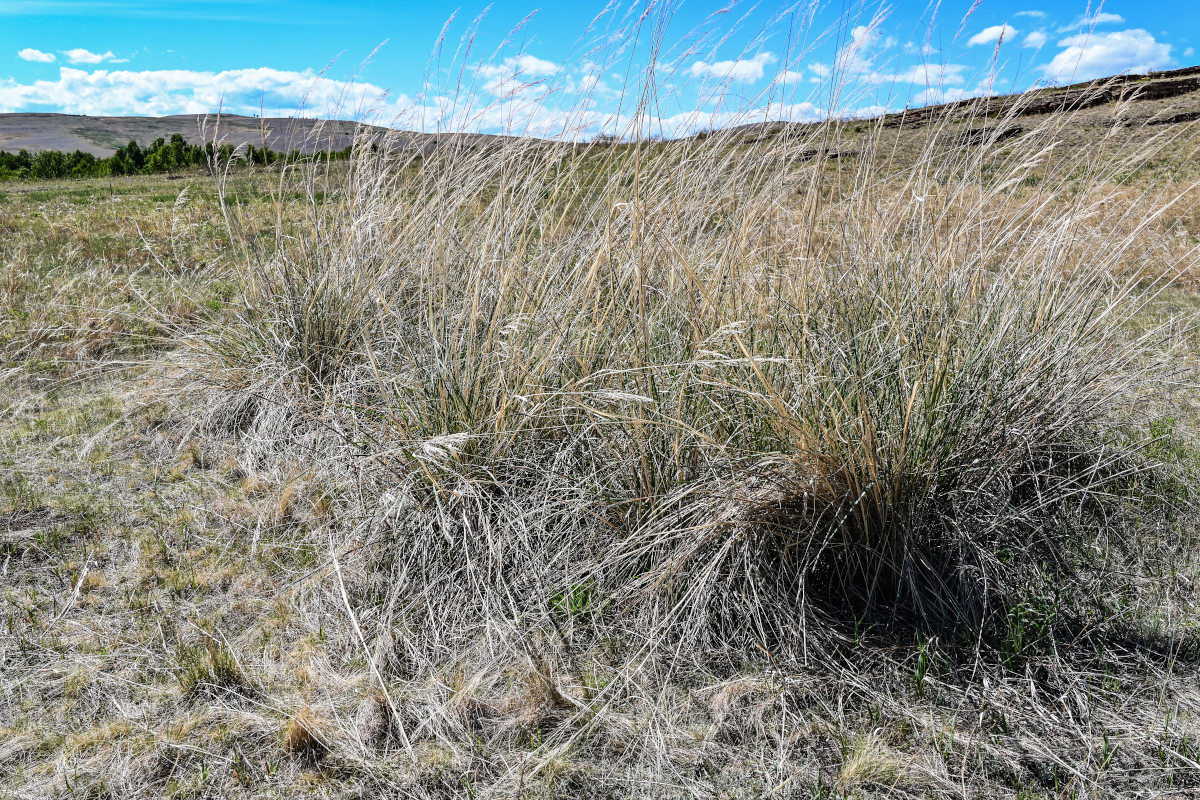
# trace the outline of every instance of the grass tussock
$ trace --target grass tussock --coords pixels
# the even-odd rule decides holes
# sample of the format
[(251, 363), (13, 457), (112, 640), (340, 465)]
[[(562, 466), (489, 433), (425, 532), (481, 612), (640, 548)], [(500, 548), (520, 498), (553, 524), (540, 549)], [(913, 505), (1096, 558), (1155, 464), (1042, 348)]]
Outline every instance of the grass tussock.
[(1148, 302), (1192, 263), (1151, 264), (1156, 221), (1180, 198), (1178, 186), (1149, 185), (1135, 198), (1118, 179), (1177, 141), (1171, 135), (1111, 137), (1108, 160), (1040, 167), (1062, 126), (1050, 119), (1011, 137), (961, 137), (962, 122), (946, 118), (933, 127), (913, 163), (895, 163), (879, 123), (857, 138), (853, 163), (813, 155), (846, 151), (847, 125), (831, 122), (757, 138), (733, 130), (679, 141), (578, 144), (514, 138), (469, 144), (450, 136), (433, 152), (406, 150), (386, 138), (365, 141), (344, 171), (318, 166), (281, 176), (279, 197), (308, 191), (302, 219), (280, 220), (272, 247), (240, 231), (236, 204), (227, 204), (233, 241), (242, 241), (246, 298), (221, 334), (195, 342), (210, 359), (202, 375), (235, 396), (212, 416), (262, 457), (298, 442), (330, 459), (330, 474), (370, 485), (369, 528), (392, 538), (393, 601), (420, 611), (422, 634), (434, 637), (515, 608), (543, 616), (574, 586), (595, 586), (595, 602), (639, 616), (654, 629), (737, 647), (792, 648), (811, 633), (810, 614), (969, 631), (1001, 619), (1029, 592), (1087, 571), (1092, 552), (1120, 546), (1106, 522), (1153, 465), (1141, 450), (1155, 386), (1171, 376), (1158, 329), (1133, 331)]
[[(979, 769), (1010, 786), (1092, 780), (1145, 762), (1033, 760), (1017, 744), (985, 745), (986, 731), (1023, 731), (1061, 749), (1093, 740), (1078, 728), (1045, 725), (984, 688), (1031, 669), (1044, 696), (1089, 695), (1092, 725), (1121, 727), (1114, 686), (1092, 681), (1097, 666), (1164, 675), (1155, 655), (1192, 651), (1184, 633), (1129, 622), (1130, 576), (1174, 563), (1191, 496), (1176, 474), (1189, 456), (1162, 458), (1164, 388), (1180, 381), (1177, 321), (1149, 323), (1160, 294), (1187, 283), (1197, 260), (1176, 234), (1194, 208), (1195, 186), (1173, 174), (1134, 179), (1167, 153), (1194, 152), (1188, 137), (1147, 128), (1111, 127), (1100, 149), (1060, 152), (1061, 116), (1024, 118), (1013, 136), (965, 135), (1014, 127), (1011, 119), (936, 117), (904, 157), (883, 124), (835, 122), (650, 142), (631, 127), (624, 141), (471, 140), (448, 135), (432, 150), (366, 136), (343, 169), (324, 166), (282, 174), (273, 239), (264, 246), (222, 189), (245, 294), (222, 331), (193, 338), (193, 375), (217, 397), (206, 430), (234, 439), (240, 462), (267, 469), (301, 458), (312, 484), (340, 488), (327, 493), (318, 529), (338, 579), (340, 602), (381, 694), (362, 746), (420, 760), (448, 742), (484, 737), (499, 751), (519, 743), (533, 752), (519, 764), (557, 791), (580, 778), (563, 754), (596, 748), (634, 760), (644, 780), (690, 758), (687, 742), (808, 741), (822, 737), (794, 709), (850, 701), (864, 722), (891, 705), (982, 708), (968, 736), (917, 721), (841, 734), (823, 767), (773, 776), (782, 783), (854, 792), (954, 792), (948, 758), (973, 759)], [(814, 671), (842, 687), (831, 694), (791, 678), (747, 707), (748, 717), (689, 711), (679, 692), (744, 671)], [(286, 197), (305, 196), (301, 213), (287, 216)], [(933, 741), (933, 752), (913, 752), (910, 736)]]
[(327, 753), (328, 749), (320, 736), (320, 726), (311, 709), (306, 705), (289, 718), (282, 732), (283, 746), (285, 751), (294, 757), (311, 763), (318, 760)]
[(210, 631), (201, 629), (202, 639), (199, 643), (180, 644), (176, 651), (177, 677), (181, 691), (191, 699), (225, 693), (250, 694), (253, 690), (252, 684), (228, 643)]

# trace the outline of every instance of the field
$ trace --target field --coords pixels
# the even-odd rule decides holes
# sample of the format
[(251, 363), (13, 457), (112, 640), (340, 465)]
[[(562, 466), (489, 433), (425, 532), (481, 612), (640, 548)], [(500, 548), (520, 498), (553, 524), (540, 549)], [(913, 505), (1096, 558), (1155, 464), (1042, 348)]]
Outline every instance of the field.
[(401, 150), (371, 130), (350, 162), (289, 169), (0, 186), (0, 797), (1194, 797), (1200, 790), (1200, 552), (1197, 547), (1200, 172), (1194, 123), (1153, 124), (1196, 100), (1191, 94), (1042, 113), (961, 107), (908, 127), (872, 120), (745, 128), (670, 142), (563, 144), (515, 139)]

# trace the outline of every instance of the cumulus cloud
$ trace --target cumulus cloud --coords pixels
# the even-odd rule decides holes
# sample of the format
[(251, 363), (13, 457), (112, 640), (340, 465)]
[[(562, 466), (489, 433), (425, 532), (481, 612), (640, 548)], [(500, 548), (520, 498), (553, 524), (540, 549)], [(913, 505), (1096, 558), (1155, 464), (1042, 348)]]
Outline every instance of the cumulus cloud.
[(123, 63), (129, 59), (118, 59), (111, 50), (104, 53), (95, 53), (83, 48), (76, 48), (71, 50), (61, 51), (71, 64), (97, 64), (105, 62)]
[(1020, 32), (1017, 29), (1007, 23), (1001, 25), (991, 26), (984, 29), (970, 38), (968, 41), (968, 46), (974, 46), (998, 43), (1001, 41), (1009, 41)]
[(1059, 82), (1071, 80), (1078, 81), (1102, 77), (1123, 72), (1141, 73), (1172, 66), (1171, 45), (1157, 41), (1153, 35), (1142, 28), (1101, 34), (1080, 34), (1062, 39), (1056, 45), (1062, 49), (1049, 63), (1038, 67), (1045, 77)]
[(648, 127), (668, 137), (674, 137), (692, 134), (702, 130), (709, 130), (759, 122), (816, 122), (826, 117), (824, 109), (807, 102), (794, 103), (774, 104), (768, 109), (754, 109), (732, 112), (689, 111), (648, 121)]
[(874, 24), (870, 26), (858, 26), (852, 29), (850, 42), (838, 52), (835, 64), (832, 68), (814, 64), (808, 67), (818, 76), (823, 78), (834, 72), (845, 78), (853, 78), (857, 85), (874, 86), (905, 83), (927, 87), (961, 83), (967, 71), (966, 65), (922, 62), (904, 66), (876, 64), (881, 54), (898, 43), (891, 37), (882, 38)]
[(115, 71), (103, 70), (89, 71), (62, 67), (56, 80), (40, 80), (26, 84), (0, 79), (0, 112), (51, 110), (63, 113), (97, 115), (140, 115), (157, 116), (175, 114), (212, 113), (221, 108), (230, 113), (253, 114), (261, 110), (268, 115), (286, 116), (305, 108), (317, 114), (353, 113), (379, 102), (387, 93), (381, 88), (367, 83), (346, 83), (319, 76), (311, 71), (297, 72), (261, 68), (212, 72), (187, 70)]
[(934, 54), (938, 51), (929, 41), (919, 45), (913, 42), (907, 42), (904, 46), (904, 52), (911, 55), (918, 54), (925, 56), (929, 56)]
[(1041, 31), (1033, 31), (1026, 35), (1022, 43), (1022, 47), (1039, 50), (1045, 45), (1048, 39), (1047, 35)]
[(1122, 23), (1126, 20), (1121, 16), (1117, 14), (1105, 12), (1097, 12), (1089, 16), (1090, 15), (1083, 15), (1079, 17), (1070, 24), (1057, 29), (1057, 33), (1062, 33), (1083, 28), (1089, 29), (1102, 24), (1117, 24)]
[(530, 85), (557, 74), (561, 68), (559, 64), (528, 54), (507, 57), (498, 63), (485, 64), (476, 68), (476, 73), (484, 79), (484, 87), (490, 93), (497, 96), (502, 96), (526, 90)]
[(921, 63), (884, 75), (867, 75), (871, 82), (878, 83), (897, 82), (930, 87), (961, 83), (965, 76), (966, 65), (951, 64)]
[(772, 103), (764, 107), (716, 111), (697, 108), (663, 116), (648, 115), (636, 120), (630, 114), (619, 114), (598, 109), (560, 108), (550, 105), (546, 96), (535, 97), (531, 94), (508, 97), (481, 108), (457, 106), (447, 97), (424, 98), (412, 107), (408, 121), (421, 121), (411, 127), (426, 130), (464, 130), (538, 136), (560, 139), (586, 140), (601, 133), (625, 138), (635, 131), (670, 138), (693, 134), (699, 131), (767, 121), (813, 122), (825, 118), (824, 109), (808, 102)]
[(913, 96), (913, 103), (917, 105), (950, 103), (985, 96), (994, 96), (1000, 93), (1001, 85), (1007, 82), (1003, 79), (985, 79), (973, 87), (930, 88)]
[[(631, 116), (579, 105), (577, 96), (557, 105), (558, 89), (542, 85), (488, 99), (486, 95), (462, 100), (439, 94), (430, 86), (428, 96), (389, 98), (384, 88), (365, 82), (340, 82), (309, 71), (300, 72), (262, 68), (215, 72), (184, 70), (87, 70), (63, 66), (57, 78), (26, 83), (0, 78), (0, 112), (41, 111), (110, 116), (135, 115), (208, 114), (221, 109), (228, 113), (288, 116), (299, 114), (360, 118), (408, 129), (502, 132), (559, 138), (586, 138), (602, 131), (620, 134), (636, 129), (675, 137), (707, 128), (767, 120), (814, 121), (825, 113), (811, 103), (774, 103), (765, 108), (716, 112), (700, 109), (644, 119), (636, 127)], [(524, 60), (525, 73), (544, 77), (563, 74), (559, 67), (543, 60)], [(523, 64), (512, 62), (505, 68), (486, 72), (494, 80), (504, 80)], [(584, 76), (577, 76), (575, 92), (586, 91)]]
[[(801, 71), (793, 70), (784, 70), (777, 75), (775, 79), (776, 84), (782, 87), (794, 87), (806, 82), (805, 74)], [(819, 83), (820, 79), (814, 76), (807, 78), (807, 82), (814, 83)]]
[(835, 65), (835, 69), (840, 73), (847, 74), (857, 74), (867, 72), (873, 68), (879, 36), (876, 24), (868, 26), (855, 26), (851, 31), (851, 40), (838, 53)]
[(981, 92), (971, 89), (959, 87), (944, 89), (930, 88), (917, 93), (912, 97), (912, 102), (915, 106), (951, 103), (980, 96)]
[[(361, 118), (406, 129), (430, 131), (449, 130), (523, 134), (568, 139), (585, 139), (602, 131), (622, 135), (635, 130), (671, 137), (685, 135), (707, 128), (770, 120), (811, 122), (823, 118), (825, 110), (808, 102), (778, 103), (736, 111), (714, 111), (701, 108), (642, 119), (580, 104), (578, 95), (559, 104), (559, 89), (543, 85), (498, 97), (476, 96), (463, 100), (437, 93), (433, 86), (425, 96), (389, 98), (383, 88), (364, 82), (340, 82), (309, 71), (297, 72), (264, 68), (212, 72), (185, 70), (87, 70), (63, 66), (56, 79), (20, 83), (0, 78), (0, 112), (49, 110), (66, 113), (113, 116), (134, 115), (206, 114), (221, 109), (229, 113), (289, 116), (304, 112), (314, 115)], [(563, 75), (563, 71), (544, 62), (525, 62), (529, 72)], [(504, 80), (507, 71), (489, 73), (494, 79)], [(575, 75), (578, 93), (584, 78)]]
[[(569, 68), (528, 54), (473, 68), (480, 82), (497, 90), (520, 87), (503, 93), (477, 92), (463, 99), (430, 83), (417, 98), (389, 97), (385, 89), (367, 82), (341, 82), (309, 70), (299, 72), (266, 68), (214, 71), (60, 67), (56, 78), (26, 82), (0, 78), (0, 112), (45, 111), (111, 116), (228, 113), (290, 116), (300, 114), (360, 118), (408, 129), (522, 134), (567, 139), (585, 139), (602, 131), (622, 135), (634, 130), (672, 137), (706, 129), (766, 120), (815, 121), (827, 115), (823, 106), (800, 102), (768, 103), (736, 111), (714, 110), (702, 97), (694, 109), (637, 119), (605, 106), (619, 92), (605, 84), (606, 74), (599, 65), (582, 63)], [(876, 55), (892, 47), (899, 54), (900, 46), (863, 28), (851, 39), (855, 50), (838, 54), (839, 67), (850, 70), (863, 87), (899, 82), (926, 88), (962, 84), (968, 68), (955, 64), (876, 65)], [(727, 62), (700, 62), (702, 75), (733, 81), (753, 81), (765, 77), (776, 57), (769, 52)], [(771, 77), (790, 92), (808, 81), (832, 74), (832, 65), (812, 63), (802, 72), (797, 69), (772, 71)], [(886, 111), (882, 106), (863, 106), (878, 99), (862, 94), (850, 99), (837, 116), (861, 116)], [(947, 86), (945, 97), (959, 96), (960, 91)]]
[(707, 78), (713, 78), (741, 83), (752, 83), (762, 79), (766, 66), (775, 62), (776, 58), (772, 52), (763, 52), (750, 59), (742, 59), (712, 62), (697, 61), (692, 64), (689, 70), (689, 74), (694, 77)]
[(26, 61), (46, 63), (54, 62), (56, 58), (54, 54), (45, 52), (32, 48), (26, 48), (18, 51), (18, 57)]
[(495, 64), (482, 65), (478, 70), (479, 74), (486, 78), (499, 78), (516, 75), (537, 79), (551, 76), (558, 72), (560, 68), (556, 63), (528, 54), (515, 55)]

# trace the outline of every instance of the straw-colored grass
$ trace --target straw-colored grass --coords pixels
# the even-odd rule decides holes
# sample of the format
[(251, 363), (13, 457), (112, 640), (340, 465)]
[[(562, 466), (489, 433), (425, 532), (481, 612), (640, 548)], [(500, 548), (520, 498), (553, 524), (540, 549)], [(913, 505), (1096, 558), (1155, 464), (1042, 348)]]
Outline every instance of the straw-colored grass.
[[(58, 384), (45, 396), (18, 365), (23, 410), (0, 418), (0, 440), (11, 454), (0, 495), (0, 571), (16, 564), (0, 642), (17, 678), (0, 683), (0, 794), (106, 796), (1108, 796), (1195, 789), (1200, 736), (1194, 549), (1195, 407), (1189, 398), (1197, 216), (1193, 128), (1113, 125), (1130, 107), (1061, 115), (947, 116), (913, 131), (864, 120), (719, 131), (665, 142), (644, 137), (657, 72), (627, 92), (640, 110), (614, 142), (446, 136), (422, 150), (367, 130), (349, 161), (250, 174), (217, 163), (215, 209), (229, 245), (208, 256), (160, 215), (141, 242), (141, 272), (98, 284), (113, 332), (93, 354), (110, 384)], [(69, 290), (60, 284), (36, 289), (37, 260), (13, 254), (5, 298), (34, 322), (1, 326), (10, 353), (77, 351), (88, 317), (44, 335)], [(127, 285), (155, 328), (139, 350), (119, 346), (131, 323)], [(198, 188), (162, 212), (177, 219), (207, 199)], [(1066, 133), (1097, 125), (1085, 147), (1065, 146)], [(30, 248), (42, 229), (22, 220), (18, 246)], [(1018, 123), (1018, 136), (980, 136)]]
[(548, 614), (547, 602), (575, 585), (595, 585), (605, 613), (642, 614), (654, 628), (739, 647), (791, 648), (805, 640), (811, 608), (838, 617), (973, 633), (1043, 582), (1067, 580), (1089, 566), (1083, 553), (1118, 546), (1107, 518), (1142, 498), (1152, 461), (1139, 452), (1154, 411), (1152, 389), (1174, 375), (1158, 351), (1162, 331), (1131, 329), (1155, 293), (1189, 271), (1191, 261), (1163, 265), (1144, 244), (1181, 187), (1150, 185), (1131, 198), (1117, 177), (1180, 142), (1177, 134), (1112, 136), (1107, 162), (1052, 166), (1062, 190), (1021, 191), (1022, 182), (1049, 153), (1062, 122), (1050, 117), (1015, 139), (962, 142), (961, 122), (942, 121), (914, 163), (895, 164), (882, 149), (883, 128), (859, 139), (853, 167), (812, 155), (839, 148), (844, 126), (836, 121), (766, 138), (730, 132), (675, 142), (577, 145), (516, 138), (417, 154), (371, 139), (345, 172), (317, 166), (281, 177), (279, 195), (307, 187), (305, 218), (280, 222), (272, 249), (231, 228), (244, 250), (246, 300), (223, 332), (196, 341), (210, 359), (201, 374), (234, 395), (212, 418), (253, 432), (254, 458), (301, 441), (328, 459), (331, 474), (370, 485), (371, 530), (394, 529), (395, 593), (440, 636), (500, 613)]

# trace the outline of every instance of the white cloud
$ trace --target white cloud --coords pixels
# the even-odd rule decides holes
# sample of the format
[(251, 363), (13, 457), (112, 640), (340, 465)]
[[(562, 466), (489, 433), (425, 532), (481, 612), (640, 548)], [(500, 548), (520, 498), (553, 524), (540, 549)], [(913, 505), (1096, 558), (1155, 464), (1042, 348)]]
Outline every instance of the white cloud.
[(26, 61), (46, 63), (54, 62), (56, 58), (54, 54), (45, 52), (32, 48), (26, 48), (18, 51), (18, 57)]
[(45, 52), (32, 48), (24, 48), (17, 53), (18, 57), (26, 61), (48, 63), (55, 61), (56, 58), (54, 54)]
[(858, 26), (852, 29), (850, 42), (839, 51), (834, 66), (830, 68), (820, 64), (812, 64), (808, 68), (823, 79), (833, 73), (839, 79), (854, 79), (848, 83), (860, 86), (875, 86), (902, 83), (928, 87), (962, 83), (967, 69), (966, 65), (922, 62), (901, 67), (891, 66), (887, 68), (875, 65), (880, 51), (888, 49), (898, 43), (890, 37), (881, 40), (876, 23), (869, 26)]
[(1019, 33), (1018, 29), (1006, 24), (987, 27), (972, 37), (968, 41), (968, 46), (974, 46), (997, 43), (1001, 41), (1009, 41)]
[(913, 106), (936, 105), (955, 102), (979, 96), (976, 91), (965, 88), (950, 88), (946, 89), (930, 88), (913, 95), (912, 102)]
[(774, 54), (770, 52), (762, 52), (750, 59), (743, 59), (714, 62), (695, 61), (689, 69), (689, 74), (694, 77), (704, 77), (743, 83), (752, 83), (762, 79), (766, 66), (773, 63), (777, 60)]
[(826, 117), (824, 110), (809, 102), (774, 104), (768, 109), (757, 109), (735, 112), (717, 112), (689, 111), (662, 118), (651, 120), (649, 126), (656, 132), (661, 131), (668, 137), (688, 135), (702, 130), (722, 128), (759, 122), (775, 121), (798, 122), (816, 122)]
[(854, 76), (862, 79), (869, 83), (879, 83), (886, 82), (890, 76), (879, 72), (875, 65), (880, 49), (885, 50), (895, 45), (896, 40), (889, 36), (881, 42), (878, 28), (879, 20), (875, 19), (870, 26), (855, 26), (851, 31), (851, 40), (838, 52), (833, 71), (844, 76)]
[(602, 65), (585, 58), (577, 67), (578, 76), (576, 85), (580, 94), (601, 97), (613, 96), (618, 92), (606, 82), (602, 74), (604, 69)]
[(1103, 34), (1080, 34), (1062, 39), (1056, 45), (1062, 49), (1049, 63), (1038, 67), (1045, 77), (1057, 81), (1079, 81), (1102, 77), (1123, 72), (1141, 73), (1172, 66), (1171, 45), (1157, 41), (1153, 35), (1141, 28)]
[[(768, 120), (814, 121), (823, 117), (822, 109), (810, 103), (779, 103), (733, 112), (700, 109), (644, 119), (638, 126), (629, 115), (579, 105), (575, 96), (556, 108), (557, 88), (543, 86), (495, 98), (476, 95), (464, 101), (433, 93), (415, 100), (406, 97), (388, 98), (383, 88), (365, 82), (343, 83), (308, 71), (298, 72), (262, 68), (212, 72), (185, 70), (87, 70), (61, 66), (57, 79), (21, 83), (0, 77), (0, 112), (40, 110), (93, 115), (135, 115), (206, 114), (221, 109), (229, 113), (289, 116), (304, 112), (317, 116), (364, 118), (406, 129), (499, 132), (572, 139), (587, 138), (601, 131), (623, 134), (635, 129), (677, 137), (708, 127)], [(526, 65), (545, 74), (550, 68), (530, 62)]]
[(1039, 51), (1046, 43), (1048, 39), (1047, 35), (1041, 31), (1033, 31), (1026, 35), (1022, 43), (1023, 48), (1031, 48)]
[(1037, 10), (1026, 10), (1015, 12), (1014, 16), (1021, 17), (1028, 17), (1040, 19), (1044, 18), (1048, 15), (1045, 11)]
[(1105, 12), (1097, 12), (1090, 16), (1086, 15), (1082, 15), (1068, 25), (1058, 28), (1056, 32), (1061, 33), (1084, 28), (1090, 29), (1098, 25), (1113, 23), (1116, 24), (1122, 23), (1126, 20), (1121, 16), (1117, 14)]
[(476, 69), (477, 74), (484, 79), (484, 88), (493, 95), (501, 97), (518, 93), (526, 93), (541, 80), (558, 74), (561, 68), (559, 64), (528, 54), (507, 57), (498, 63), (480, 65)]
[(946, 64), (922, 62), (897, 69), (884, 71), (870, 70), (854, 74), (855, 82), (861, 86), (876, 86), (905, 83), (917, 86), (932, 87), (961, 84), (965, 78), (968, 68), (965, 64)]
[(317, 75), (311, 71), (297, 72), (261, 68), (213, 72), (181, 70), (123, 71), (96, 70), (91, 72), (62, 66), (56, 80), (40, 80), (26, 84), (0, 78), (0, 113), (44, 109), (63, 113), (97, 115), (140, 115), (157, 116), (174, 114), (213, 113), (222, 108), (228, 113), (255, 114), (261, 110), (269, 116), (288, 116), (305, 109), (317, 114), (356, 113), (378, 103), (386, 93), (379, 87), (364, 83), (347, 84)]
[(111, 62), (120, 63), (128, 60), (126, 59), (118, 59), (110, 50), (102, 54), (92, 52), (83, 48), (76, 48), (71, 50), (61, 51), (71, 64), (97, 64), (105, 62)]
[(1195, 51), (1194, 47), (1189, 46), (1184, 50), (1182, 54), (1185, 58), (1189, 58), (1195, 56)]
[(993, 80), (985, 79), (972, 88), (963, 87), (941, 88), (932, 87), (915, 95), (912, 100), (913, 104), (917, 105), (950, 103), (973, 98), (988, 96), (994, 96), (1000, 93), (1000, 88), (1006, 81), (1002, 79)]
[(838, 53), (834, 69), (838, 72), (844, 74), (858, 74), (871, 70), (875, 57), (874, 50), (879, 38), (876, 22), (869, 26), (855, 26), (851, 32), (851, 41), (844, 46)]
[[(809, 103), (774, 103), (738, 111), (714, 111), (702, 104), (699, 108), (642, 119), (640, 123), (603, 105), (616, 91), (604, 86), (599, 65), (581, 64), (570, 69), (532, 56), (520, 56), (475, 69), (481, 82), (511, 83), (516, 78), (526, 78), (523, 89), (493, 96), (483, 91), (462, 99), (438, 94), (437, 83), (427, 86), (419, 98), (389, 98), (384, 88), (366, 82), (340, 82), (308, 70), (300, 72), (262, 68), (215, 72), (191, 70), (144, 70), (60, 67), (56, 78), (22, 83), (0, 77), (0, 112), (47, 111), (95, 115), (135, 115), (206, 114), (221, 109), (228, 113), (288, 116), (299, 114), (363, 118), (408, 129), (501, 132), (574, 139), (605, 131), (620, 134), (638, 130), (677, 137), (704, 128), (767, 120), (815, 121), (824, 117), (823, 107)], [(923, 88), (963, 83), (966, 66), (929, 64), (875, 67), (870, 53), (865, 57), (838, 56), (844, 66), (849, 63), (862, 87), (901, 82)], [(776, 56), (767, 52), (750, 59), (706, 65), (706, 73), (734, 80), (765, 75)], [(781, 70), (775, 77), (780, 86), (797, 87), (818, 72), (833, 73), (829, 65), (809, 64), (804, 72)], [(864, 105), (878, 100), (862, 93), (848, 100), (838, 114), (857, 116), (885, 109)], [(859, 45), (876, 50), (887, 41), (862, 30), (857, 37)], [(959, 90), (949, 89), (946, 96), (956, 96)]]
[(483, 108), (457, 106), (447, 97), (431, 97), (409, 108), (405, 121), (409, 127), (426, 130), (466, 130), (587, 140), (600, 133), (627, 137), (636, 129), (642, 133), (672, 137), (684, 136), (703, 130), (766, 121), (812, 122), (824, 118), (825, 110), (809, 102), (773, 103), (763, 107), (732, 111), (693, 109), (662, 117), (642, 116), (637, 125), (630, 115), (592, 109), (554, 108), (546, 104), (547, 96), (537, 99), (518, 96), (497, 101)]
[(539, 58), (530, 54), (522, 54), (517, 56), (508, 57), (498, 64), (489, 64), (481, 66), (478, 70), (479, 74), (486, 78), (501, 78), (516, 75), (534, 79), (548, 77), (557, 73), (561, 67), (553, 62)]
[(843, 109), (835, 115), (844, 120), (854, 120), (871, 119), (887, 113), (892, 110), (887, 105), (873, 104), (852, 108)]
[(804, 73), (792, 70), (784, 70), (775, 76), (774, 83), (782, 87), (793, 86), (804, 82)]
[(871, 83), (885, 83), (898, 82), (930, 87), (961, 83), (964, 78), (967, 67), (965, 65), (951, 64), (923, 63), (907, 67), (902, 70), (884, 75), (871, 75), (863, 76)]

